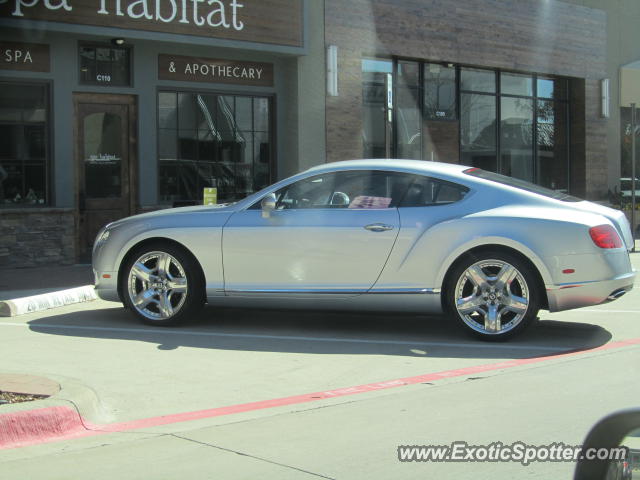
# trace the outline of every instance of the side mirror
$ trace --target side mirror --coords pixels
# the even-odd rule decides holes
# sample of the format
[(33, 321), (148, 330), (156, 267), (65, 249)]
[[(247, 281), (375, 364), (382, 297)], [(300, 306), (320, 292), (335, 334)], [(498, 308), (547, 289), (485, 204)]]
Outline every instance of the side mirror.
[(261, 205), (262, 215), (263, 218), (270, 218), (271, 214), (276, 208), (276, 197), (274, 193), (270, 193), (264, 197), (261, 201)]
[(639, 473), (640, 465), (640, 409), (632, 409), (614, 413), (599, 421), (588, 434), (582, 446), (582, 457), (578, 461), (574, 476), (574, 480), (631, 480)]

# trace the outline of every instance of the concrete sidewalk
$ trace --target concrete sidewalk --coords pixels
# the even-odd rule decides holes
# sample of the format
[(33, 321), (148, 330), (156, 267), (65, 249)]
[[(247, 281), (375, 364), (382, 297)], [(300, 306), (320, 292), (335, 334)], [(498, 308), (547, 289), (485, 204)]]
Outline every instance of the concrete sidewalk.
[[(86, 416), (98, 410), (98, 401), (93, 392), (79, 382), (72, 379), (57, 377), (53, 379), (34, 375), (28, 369), (15, 371), (15, 366), (12, 374), (0, 370), (0, 391), (20, 394), (41, 395), (48, 399), (3, 405), (0, 411), (0, 425), (4, 426), (0, 435), (0, 445), (24, 438), (29, 438), (33, 431), (37, 431), (41, 434), (58, 434), (80, 428), (80, 417), (78, 412), (83, 411)], [(0, 268), (0, 301), (33, 296), (93, 284), (93, 273), (90, 265), (59, 266), (55, 265), (30, 268)], [(33, 416), (30, 412), (37, 410), (45, 413)]]
[(0, 268), (0, 300), (5, 300), (34, 295), (93, 284), (94, 280), (91, 265), (82, 265), (60, 266), (46, 266), (30, 268)]

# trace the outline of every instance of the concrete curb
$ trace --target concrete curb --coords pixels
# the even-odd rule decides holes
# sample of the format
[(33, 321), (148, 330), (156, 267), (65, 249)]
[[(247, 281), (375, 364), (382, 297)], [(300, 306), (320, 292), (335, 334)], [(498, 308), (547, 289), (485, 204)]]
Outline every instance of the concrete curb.
[(95, 391), (75, 380), (62, 377), (49, 376), (46, 377), (59, 383), (61, 387), (59, 393), (46, 399), (0, 406), (0, 450), (42, 443), (55, 438), (71, 438), (88, 434), (95, 424), (107, 422), (110, 418), (105, 414), (101, 403)]
[(54, 438), (79, 434), (86, 430), (82, 419), (76, 410), (68, 406), (53, 406), (4, 414), (0, 414), (0, 449), (16, 448), (46, 441)]
[(98, 299), (92, 284), (84, 286), (32, 296), (0, 301), (0, 317), (10, 317), (64, 306), (72, 304), (92, 301)]

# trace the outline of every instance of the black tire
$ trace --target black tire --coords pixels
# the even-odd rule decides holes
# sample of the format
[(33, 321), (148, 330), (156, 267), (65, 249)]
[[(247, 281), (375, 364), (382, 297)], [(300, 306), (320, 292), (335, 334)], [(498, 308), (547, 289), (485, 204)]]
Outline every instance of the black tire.
[[(503, 341), (514, 337), (526, 329), (536, 319), (540, 306), (540, 294), (537, 276), (530, 266), (515, 255), (506, 252), (488, 251), (475, 255), (467, 255), (455, 264), (447, 276), (444, 291), (444, 305), (447, 312), (463, 330), (475, 337), (487, 341)], [(507, 284), (504, 279), (510, 279)]]
[(157, 242), (145, 245), (137, 249), (129, 256), (120, 279), (122, 296), (125, 306), (139, 320), (146, 324), (160, 326), (174, 326), (192, 318), (203, 306), (205, 297), (205, 285), (201, 267), (192, 255), (184, 249), (170, 243)]

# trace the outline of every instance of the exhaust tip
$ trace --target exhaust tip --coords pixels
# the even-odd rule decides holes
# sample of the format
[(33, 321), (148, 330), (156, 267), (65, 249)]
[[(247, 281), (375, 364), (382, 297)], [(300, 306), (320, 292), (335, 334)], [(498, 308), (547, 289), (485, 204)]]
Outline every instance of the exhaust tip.
[(614, 291), (607, 297), (607, 301), (613, 301), (618, 299), (624, 295), (627, 291), (627, 290), (623, 288)]

